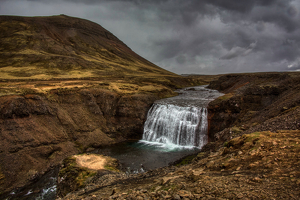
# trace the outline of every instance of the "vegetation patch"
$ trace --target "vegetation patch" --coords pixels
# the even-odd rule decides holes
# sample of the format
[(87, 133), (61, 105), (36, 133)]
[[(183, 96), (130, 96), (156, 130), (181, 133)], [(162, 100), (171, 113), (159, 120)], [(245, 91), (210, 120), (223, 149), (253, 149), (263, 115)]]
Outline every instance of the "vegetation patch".
[(224, 95), (219, 97), (210, 103), (211, 104), (215, 105), (219, 105), (222, 101), (226, 101), (233, 97), (235, 95), (232, 93), (228, 93)]
[(224, 95), (217, 98), (217, 100), (222, 101), (229, 99), (232, 97), (233, 97), (234, 94), (232, 93), (228, 93)]
[(253, 132), (255, 133), (247, 134), (246, 136), (246, 140), (244, 141), (249, 142), (253, 141), (252, 142), (257, 141), (257, 139), (259, 139), (262, 133), (260, 132)]
[(198, 156), (196, 155), (190, 155), (188, 156), (184, 157), (186, 158), (181, 159), (179, 163), (177, 164), (176, 165), (176, 166), (180, 166), (185, 165), (192, 163), (193, 159)]
[(5, 176), (2, 171), (0, 166), (0, 183), (1, 183), (5, 180)]
[(101, 170), (108, 170), (114, 172), (121, 172), (118, 170), (119, 164), (116, 159), (106, 156), (94, 154), (81, 154), (79, 155), (75, 155), (68, 158), (63, 161), (63, 165), (59, 173), (58, 196), (64, 196), (70, 192), (77, 190), (85, 186), (91, 179), (93, 177), (98, 174)]
[(85, 186), (86, 184), (86, 180), (90, 177), (94, 177), (92, 176), (96, 175), (96, 171), (90, 170), (86, 168), (78, 166), (76, 162), (76, 158), (72, 157), (69, 157), (63, 161), (63, 166), (59, 172), (59, 176), (58, 195), (60, 196), (64, 196), (68, 193), (76, 190)]

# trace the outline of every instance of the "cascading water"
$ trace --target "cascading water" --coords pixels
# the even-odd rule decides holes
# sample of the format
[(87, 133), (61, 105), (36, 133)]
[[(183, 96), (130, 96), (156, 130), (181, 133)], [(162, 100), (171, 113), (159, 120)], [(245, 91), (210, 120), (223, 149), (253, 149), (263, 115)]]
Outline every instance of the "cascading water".
[(155, 104), (149, 111), (144, 127), (143, 140), (168, 144), (174, 144), (182, 146), (192, 146), (201, 147), (207, 143), (207, 108), (189, 107), (182, 107), (170, 104)]
[(222, 94), (213, 90), (205, 89), (203, 85), (197, 87), (189, 88), (182, 90), (178, 90), (179, 96), (174, 97), (157, 101), (154, 104), (149, 111), (147, 117), (144, 127), (143, 139), (140, 141), (151, 143), (173, 145), (184, 147), (194, 147), (201, 148), (208, 142), (207, 129), (207, 106), (209, 102)]

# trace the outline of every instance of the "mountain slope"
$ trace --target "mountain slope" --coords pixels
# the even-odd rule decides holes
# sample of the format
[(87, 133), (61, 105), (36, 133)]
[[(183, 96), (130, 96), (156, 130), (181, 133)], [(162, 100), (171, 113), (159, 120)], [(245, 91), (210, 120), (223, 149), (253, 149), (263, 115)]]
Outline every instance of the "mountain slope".
[(107, 77), (140, 76), (178, 76), (161, 68), (141, 57), (134, 52), (121, 41), (111, 33), (99, 25), (90, 21), (63, 15), (57, 16), (41, 17), (0, 16), (0, 79), (40, 79), (63, 78)]

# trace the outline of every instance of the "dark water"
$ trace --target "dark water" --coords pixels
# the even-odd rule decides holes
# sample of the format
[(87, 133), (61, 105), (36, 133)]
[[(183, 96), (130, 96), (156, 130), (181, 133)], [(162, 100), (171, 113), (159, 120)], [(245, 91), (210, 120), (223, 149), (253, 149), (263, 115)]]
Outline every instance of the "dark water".
[(204, 85), (200, 86), (197, 86), (180, 89), (176, 90), (176, 92), (180, 95), (169, 98), (161, 99), (154, 102), (157, 104), (169, 104), (184, 107), (197, 107), (206, 108), (209, 103), (210, 102), (220, 96), (224, 95), (216, 90), (208, 89), (205, 87), (208, 85)]
[(168, 144), (154, 143), (149, 143), (145, 141), (128, 141), (100, 149), (93, 152), (94, 153), (110, 156), (118, 159), (121, 165), (122, 169), (127, 172), (134, 173), (142, 172), (166, 166), (170, 163), (175, 161), (185, 156), (196, 153), (200, 151), (200, 149), (191, 147), (187, 148), (171, 144), (167, 145)]
[(4, 194), (2, 197), (0, 194), (0, 199), (11, 200), (54, 200), (56, 197), (56, 192), (57, 178), (59, 169), (60, 168), (56, 167), (54, 169), (49, 171), (46, 173), (34, 183), (24, 188), (18, 189), (12, 191), (8, 194)]

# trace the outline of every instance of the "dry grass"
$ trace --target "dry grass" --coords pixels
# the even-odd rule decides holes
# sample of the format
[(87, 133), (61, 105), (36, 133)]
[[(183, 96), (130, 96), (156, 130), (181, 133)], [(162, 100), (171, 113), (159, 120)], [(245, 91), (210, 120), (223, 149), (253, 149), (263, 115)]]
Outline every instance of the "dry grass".
[(93, 170), (101, 170), (105, 169), (105, 166), (107, 162), (107, 158), (101, 155), (89, 154), (91, 155), (84, 154), (82, 155), (77, 155), (73, 156), (76, 160), (77, 165), (81, 166), (79, 167), (84, 167)]
[[(55, 17), (29, 18), (16, 17), (12, 19), (0, 17), (0, 32), (4, 35), (0, 39), (1, 46), (0, 51), (1, 60), (0, 65), (0, 80), (5, 84), (0, 89), (0, 96), (14, 94), (24, 94), (23, 90), (31, 90), (38, 93), (46, 93), (53, 89), (62, 88), (70, 89), (75, 88), (100, 87), (124, 94), (143, 93), (152, 93), (171, 92), (175, 89), (181, 87), (194, 85), (199, 82), (199, 77), (194, 77), (188, 81), (184, 78), (160, 68), (137, 55), (133, 52), (129, 48), (116, 38), (108, 38), (102, 35), (111, 34), (101, 28), (96, 26), (85, 20), (81, 20), (83, 28), (77, 30), (76, 37), (71, 37), (63, 32), (58, 31), (56, 25), (60, 26), (65, 25), (67, 31), (69, 25), (80, 19), (74, 19), (70, 17), (60, 16), (53, 16)], [(64, 79), (47, 86), (35, 85), (41, 81), (50, 83), (58, 79)], [(65, 85), (65, 82), (71, 79), (77, 79), (82, 83)], [(89, 82), (92, 84), (81, 84), (84, 82)], [(86, 30), (93, 26), (92, 31)], [(40, 22), (44, 26), (37, 26)], [(96, 28), (99, 32), (95, 33)]]

